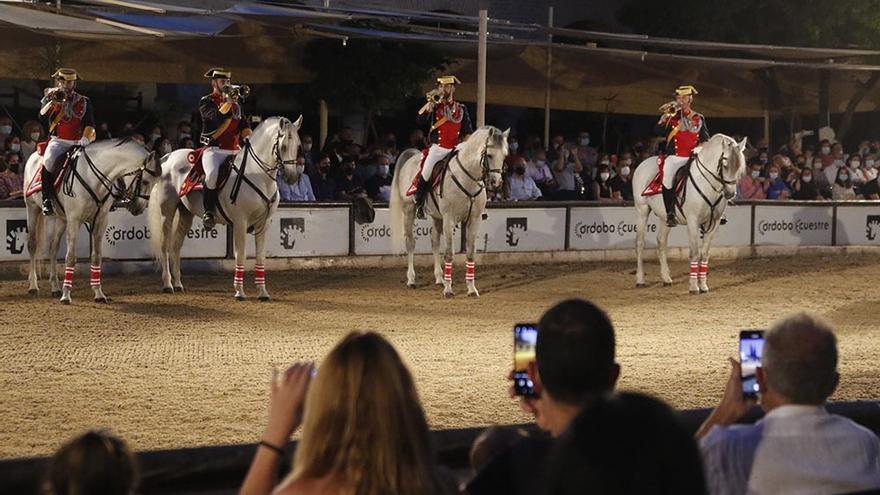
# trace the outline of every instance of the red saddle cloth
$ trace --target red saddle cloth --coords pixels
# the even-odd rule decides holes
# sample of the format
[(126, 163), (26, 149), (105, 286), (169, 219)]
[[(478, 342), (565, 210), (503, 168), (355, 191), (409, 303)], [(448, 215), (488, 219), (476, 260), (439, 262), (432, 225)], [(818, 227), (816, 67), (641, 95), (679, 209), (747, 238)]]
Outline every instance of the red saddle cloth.
[[(34, 176), (28, 185), (25, 189), (25, 197), (29, 197), (34, 193), (42, 191), (43, 187), (42, 182), (42, 174), (41, 172), (45, 167), (41, 165), (40, 169)], [(70, 154), (66, 154), (64, 162), (55, 176), (54, 187), (56, 191), (59, 188), (63, 178), (65, 175), (69, 166), (70, 160)], [(47, 142), (39, 143), (38, 142), (37, 149), (39, 156), (43, 156)]]
[(658, 156), (657, 160), (659, 169), (653, 180), (651, 181), (642, 193), (642, 196), (650, 196), (658, 194), (662, 192), (663, 167), (664, 167), (665, 160)]
[(192, 168), (187, 175), (179, 191), (179, 197), (183, 197), (193, 191), (202, 190), (204, 187), (202, 182), (205, 175), (202, 160), (203, 154), (207, 147), (207, 145), (188, 152), (187, 159)]
[[(445, 157), (441, 161), (437, 163), (432, 171), (431, 178), (431, 190), (435, 189), (439, 186), (443, 172), (448, 165), (448, 162)], [(421, 151), (422, 156), (418, 173), (414, 178), (410, 188), (406, 191), (406, 196), (413, 196), (417, 191), (419, 180), (419, 178), (422, 174), (423, 167), (428, 154), (428, 150), (427, 148)]]

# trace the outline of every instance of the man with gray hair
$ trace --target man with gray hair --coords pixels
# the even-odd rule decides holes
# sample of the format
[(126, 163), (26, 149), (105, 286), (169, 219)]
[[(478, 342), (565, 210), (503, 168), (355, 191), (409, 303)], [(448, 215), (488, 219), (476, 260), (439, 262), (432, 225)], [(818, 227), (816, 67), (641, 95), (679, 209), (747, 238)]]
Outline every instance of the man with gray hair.
[(830, 414), (822, 407), (839, 383), (837, 342), (831, 326), (821, 318), (805, 313), (798, 313), (778, 322), (766, 333), (761, 366), (756, 372), (764, 418), (751, 425), (734, 425), (755, 403), (742, 395), (740, 363), (731, 359), (731, 371), (722, 400), (697, 432), (704, 461), (709, 491), (713, 494), (831, 494), (855, 492), (880, 488), (880, 441), (871, 431), (842, 416)]

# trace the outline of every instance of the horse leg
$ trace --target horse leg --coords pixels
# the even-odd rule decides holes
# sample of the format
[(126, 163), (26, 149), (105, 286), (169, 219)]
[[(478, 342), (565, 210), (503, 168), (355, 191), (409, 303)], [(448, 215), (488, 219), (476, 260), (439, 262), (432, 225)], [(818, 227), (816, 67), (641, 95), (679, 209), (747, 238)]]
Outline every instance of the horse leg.
[(441, 260), (440, 249), (441, 238), (443, 231), (443, 223), (442, 219), (433, 218), (433, 228), (431, 234), (432, 249), (433, 253), (434, 265), (435, 285), (443, 285), (444, 281), (443, 276), (443, 268)]
[(39, 291), (38, 283), (39, 275), (38, 257), (40, 244), (44, 225), (44, 217), (36, 207), (28, 206), (27, 211), (28, 216), (27, 221), (29, 233), (27, 241), (27, 245), (30, 263), (28, 277), (29, 285), (28, 294), (32, 296), (38, 295)]
[(668, 237), (671, 231), (670, 227), (666, 225), (665, 220), (661, 218), (659, 223), (660, 229), (657, 239), (657, 243), (658, 257), (660, 262), (661, 274), (661, 279), (665, 287), (666, 286), (671, 286), (673, 281), (670, 274), (667, 256), (668, 241)]
[(444, 289), (443, 293), (444, 297), (449, 298), (455, 297), (452, 287), (452, 272), (454, 253), (453, 247), (454, 241), (454, 224), (452, 220), (448, 218), (443, 218), (443, 232), (445, 244), (444, 269)]
[(76, 262), (76, 239), (79, 228), (79, 223), (75, 222), (68, 222), (66, 225), (66, 232), (67, 250), (65, 258), (65, 273), (60, 302), (63, 304), (71, 304), (71, 293)]
[(165, 293), (174, 293), (170, 268), (171, 246), (173, 243), (173, 232), (175, 216), (174, 210), (169, 214), (163, 211), (161, 215), (161, 227), (162, 231), (161, 244), (159, 248), (159, 262), (162, 272), (162, 291)]
[(472, 215), (467, 224), (466, 241), (466, 282), (468, 290), (468, 296), (473, 297), (479, 297), (479, 293), (475, 286), (475, 246), (481, 220), (481, 214)]
[(407, 277), (407, 286), (412, 289), (416, 287), (416, 277), (414, 265), (415, 235), (413, 230), (415, 219), (415, 207), (411, 205), (407, 205), (403, 207), (404, 209), (404, 237), (407, 253), (408, 262)]
[(245, 300), (246, 296), (243, 288), (244, 272), (244, 266), (246, 259), (246, 246), (247, 222), (243, 220), (233, 224), (233, 245), (236, 263), (234, 277), (235, 299), (241, 301)]
[[(687, 224), (689, 243), (689, 257), (690, 265), (689, 292), (692, 294), (700, 294), (698, 283), (699, 273), (700, 249), (700, 238), (699, 225), (695, 220)], [(691, 215), (690, 218), (696, 219), (697, 215)]]
[(645, 283), (643, 263), (643, 252), (645, 241), (646, 228), (650, 210), (648, 206), (637, 203), (635, 207), (637, 212), (636, 229), (636, 254), (637, 256), (636, 287), (646, 287)]
[(99, 214), (92, 228), (91, 237), (92, 245), (90, 273), (90, 285), (94, 292), (94, 302), (107, 304), (108, 300), (102, 291), (101, 280), (102, 242), (102, 236), (106, 229), (107, 219), (107, 215), (103, 215)]
[(58, 269), (58, 264), (57, 262), (60, 249), (60, 245), (66, 229), (65, 224), (58, 220), (53, 218), (51, 219), (45, 219), (46, 223), (51, 223), (53, 227), (46, 257), (48, 265), (48, 271), (52, 297), (58, 297), (62, 296), (61, 285), (59, 282)]
[(258, 299), (261, 301), (268, 301), (272, 299), (266, 289), (265, 270), (265, 248), (266, 228), (263, 226), (256, 230), (255, 239), (255, 284), (258, 291)]
[(194, 217), (188, 210), (181, 208), (177, 216), (177, 227), (173, 235), (173, 242), (171, 246), (171, 259), (172, 265), (171, 270), (173, 289), (176, 292), (184, 292), (184, 288), (182, 284), (181, 269), (181, 254), (182, 246), (192, 225)]
[(700, 248), (700, 253), (698, 269), (698, 282), (700, 293), (708, 293), (709, 289), (707, 283), (708, 265), (710, 246), (715, 234), (717, 231), (717, 226), (716, 229), (705, 233)]

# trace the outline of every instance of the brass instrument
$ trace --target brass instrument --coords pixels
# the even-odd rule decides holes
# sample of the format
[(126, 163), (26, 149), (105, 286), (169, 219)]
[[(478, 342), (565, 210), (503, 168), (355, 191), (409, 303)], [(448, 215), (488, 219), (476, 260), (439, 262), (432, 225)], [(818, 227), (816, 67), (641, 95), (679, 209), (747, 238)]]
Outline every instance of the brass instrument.
[(64, 88), (58, 87), (54, 87), (50, 88), (46, 88), (43, 93), (50, 98), (53, 102), (58, 103), (62, 103), (66, 100), (67, 96), (66, 92)]
[(437, 89), (434, 89), (426, 93), (426, 99), (435, 105), (441, 103), (444, 97), (443, 92)]
[(672, 100), (660, 106), (659, 109), (660, 112), (665, 115), (673, 115), (678, 112), (681, 108), (680, 104), (676, 101)]
[(237, 99), (245, 99), (249, 97), (251, 92), (250, 87), (244, 84), (240, 85), (228, 84), (221, 89), (221, 93), (225, 95), (230, 96)]

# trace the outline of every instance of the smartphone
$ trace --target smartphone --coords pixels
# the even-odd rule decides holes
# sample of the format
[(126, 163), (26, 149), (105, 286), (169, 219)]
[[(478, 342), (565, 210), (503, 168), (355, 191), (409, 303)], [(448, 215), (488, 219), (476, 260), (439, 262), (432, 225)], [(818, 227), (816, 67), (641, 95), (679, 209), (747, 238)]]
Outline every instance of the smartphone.
[(743, 330), (740, 332), (739, 345), (739, 349), (741, 368), (741, 378), (743, 394), (744, 398), (757, 398), (759, 387), (756, 376), (756, 368), (760, 366), (764, 343), (764, 332), (760, 330)]
[(538, 330), (536, 324), (530, 323), (519, 323), (514, 326), (514, 366), (513, 377), (515, 394), (521, 396), (534, 396), (533, 383), (528, 374), (528, 364), (535, 361), (535, 350)]

